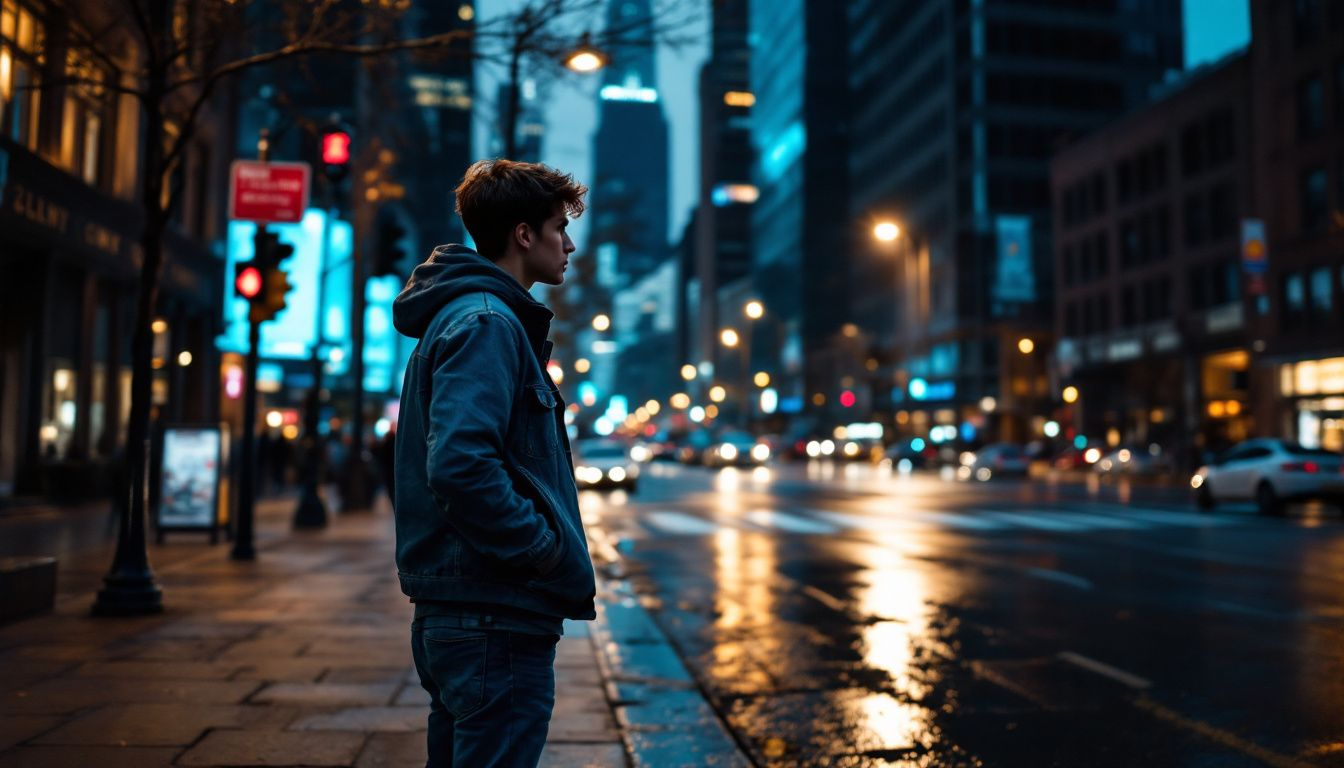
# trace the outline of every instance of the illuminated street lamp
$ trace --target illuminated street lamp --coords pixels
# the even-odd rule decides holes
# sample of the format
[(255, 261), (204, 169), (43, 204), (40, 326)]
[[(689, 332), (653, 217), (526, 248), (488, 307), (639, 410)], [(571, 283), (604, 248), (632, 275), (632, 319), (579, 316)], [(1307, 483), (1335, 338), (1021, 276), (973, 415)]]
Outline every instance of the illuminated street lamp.
[(731, 328), (726, 328), (721, 331), (720, 339), (724, 346), (731, 348), (733, 348), (737, 346), (740, 340), (737, 332)]
[(1034, 341), (1030, 338), (1024, 337), (1018, 341), (1018, 348), (1021, 353), (1025, 355), (1030, 354), (1034, 351), (1035, 346)]
[(599, 332), (605, 332), (610, 328), (611, 322), (609, 317), (605, 314), (597, 314), (592, 321), (592, 327)]
[(744, 306), (744, 312), (747, 317), (754, 320), (762, 317), (764, 313), (764, 305), (759, 301), (753, 300), (748, 302)]
[(726, 392), (725, 388), (719, 385), (714, 385), (709, 391), (709, 398), (715, 403), (723, 402), (726, 398)]
[(901, 232), (900, 228), (895, 222), (889, 221), (883, 221), (876, 224), (873, 229), (873, 236), (878, 240), (882, 242), (893, 242), (899, 238)]
[(763, 388), (769, 386), (771, 379), (769, 374), (763, 370), (755, 374), (754, 381), (757, 387)]
[(594, 72), (606, 66), (609, 60), (607, 55), (592, 44), (589, 34), (585, 32), (578, 43), (563, 59), (564, 66), (572, 71), (585, 74)]
[(697, 370), (695, 366), (690, 364), (686, 364), (681, 367), (680, 372), (682, 378), (686, 381), (691, 381), (695, 379), (697, 375)]
[(1071, 385), (1066, 387), (1062, 392), (1062, 398), (1065, 403), (1071, 404), (1076, 402), (1079, 398), (1080, 393), (1077, 387)]

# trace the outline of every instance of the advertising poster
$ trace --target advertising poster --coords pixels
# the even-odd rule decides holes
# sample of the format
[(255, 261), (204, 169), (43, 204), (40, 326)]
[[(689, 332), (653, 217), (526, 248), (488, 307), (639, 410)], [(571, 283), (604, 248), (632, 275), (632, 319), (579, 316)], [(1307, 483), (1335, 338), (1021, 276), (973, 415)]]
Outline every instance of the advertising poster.
[(181, 529), (214, 530), (218, 524), (218, 501), (220, 488), (223, 440), (220, 427), (167, 427), (164, 431), (161, 471), (161, 495), (157, 518), (158, 529)]

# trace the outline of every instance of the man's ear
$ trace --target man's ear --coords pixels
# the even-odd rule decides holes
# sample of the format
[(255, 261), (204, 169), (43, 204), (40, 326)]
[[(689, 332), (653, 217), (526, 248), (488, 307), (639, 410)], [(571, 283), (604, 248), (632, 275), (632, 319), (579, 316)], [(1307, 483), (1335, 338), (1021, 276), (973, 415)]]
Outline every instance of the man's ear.
[(517, 244), (524, 249), (530, 248), (535, 234), (529, 224), (525, 222), (521, 222), (516, 224), (512, 234)]

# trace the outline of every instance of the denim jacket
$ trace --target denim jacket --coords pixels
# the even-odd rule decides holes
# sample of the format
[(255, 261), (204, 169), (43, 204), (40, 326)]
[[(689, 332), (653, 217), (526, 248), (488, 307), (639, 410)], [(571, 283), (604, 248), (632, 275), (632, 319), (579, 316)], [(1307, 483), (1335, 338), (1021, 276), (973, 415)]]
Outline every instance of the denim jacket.
[(405, 373), (396, 440), (396, 559), (402, 591), (416, 599), (504, 606), (573, 619), (594, 619), (594, 574), (580, 517), (560, 394), (545, 369), (552, 345), (546, 340), (552, 315), (501, 268), (464, 246), (441, 246), (416, 270), (393, 306), (397, 330), (419, 340)]

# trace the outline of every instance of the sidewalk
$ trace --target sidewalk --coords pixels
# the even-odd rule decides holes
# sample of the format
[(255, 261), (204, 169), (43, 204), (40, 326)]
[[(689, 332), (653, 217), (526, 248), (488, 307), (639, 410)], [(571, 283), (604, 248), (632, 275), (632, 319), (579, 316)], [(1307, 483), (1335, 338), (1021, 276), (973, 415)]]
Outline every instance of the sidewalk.
[[(427, 697), (417, 682), (409, 651), (410, 604), (400, 592), (392, 565), (392, 521), (385, 505), (372, 514), (332, 515), (330, 527), (317, 533), (292, 533), (288, 526), (293, 500), (259, 503), (256, 562), (233, 563), (226, 542), (212, 547), (189, 535), (171, 536), (165, 547), (151, 547), (151, 560), (164, 593), (163, 615), (130, 619), (96, 619), (88, 615), (97, 578), (110, 565), (110, 546), (61, 558), (59, 603), (52, 614), (0, 627), (0, 766), (97, 766), (101, 768), (165, 766), (423, 766)], [(568, 622), (557, 655), (557, 702), (542, 766), (626, 766), (630, 764), (605, 688), (592, 631), (587, 623)]]

